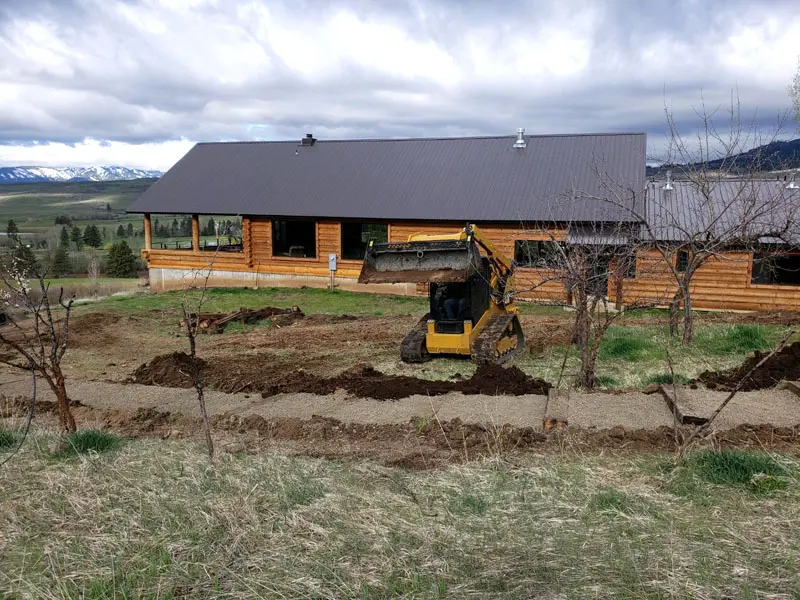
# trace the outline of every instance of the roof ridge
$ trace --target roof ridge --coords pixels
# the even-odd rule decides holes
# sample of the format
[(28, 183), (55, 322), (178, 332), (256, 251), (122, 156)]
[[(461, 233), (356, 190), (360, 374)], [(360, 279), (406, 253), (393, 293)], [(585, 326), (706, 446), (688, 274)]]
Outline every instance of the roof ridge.
[[(393, 142), (467, 140), (484, 140), (495, 139), (500, 140), (517, 138), (515, 133), (506, 135), (462, 136), (417, 137), (399, 138), (365, 138), (343, 139), (317, 139), (316, 142), (329, 143), (378, 142)], [(639, 136), (646, 135), (646, 132), (598, 132), (576, 133), (542, 134), (526, 134), (525, 138), (578, 137), (601, 137), (624, 136)], [(205, 141), (197, 142), (196, 145), (221, 145), (244, 144), (292, 144), (299, 145), (299, 140), (233, 140), (231, 141)]]

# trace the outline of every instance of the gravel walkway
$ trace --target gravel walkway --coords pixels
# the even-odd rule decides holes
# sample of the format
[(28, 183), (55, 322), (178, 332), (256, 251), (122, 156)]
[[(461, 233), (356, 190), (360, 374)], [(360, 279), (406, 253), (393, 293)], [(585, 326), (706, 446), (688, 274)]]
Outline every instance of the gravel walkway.
[[(265, 399), (256, 394), (227, 394), (210, 390), (206, 392), (207, 408), (211, 415), (226, 413), (241, 415), (256, 414), (268, 419), (291, 417), (308, 419), (315, 415), (334, 418), (346, 422), (369, 424), (407, 423), (414, 418), (438, 418), (444, 422), (458, 418), (468, 423), (542, 427), (547, 400), (545, 396), (466, 396), (456, 393), (433, 397), (413, 396), (397, 401), (382, 401), (353, 398), (343, 393), (324, 396), (309, 394), (282, 394)], [(603, 429), (621, 426), (627, 429), (648, 429), (672, 425), (672, 415), (660, 394), (646, 395), (637, 392), (620, 394), (582, 393), (572, 391), (569, 400), (569, 426)], [(197, 412), (197, 401), (193, 390), (73, 379), (69, 383), (70, 397), (95, 408), (133, 411), (140, 408), (151, 408), (172, 413), (193, 414)], [(728, 429), (743, 424), (757, 425), (792, 426), (800, 424), (800, 398), (787, 390), (764, 390), (739, 393), (714, 424), (716, 429)], [(698, 410), (710, 413), (726, 394), (701, 390), (685, 390)], [(0, 378), (0, 394), (9, 397), (30, 395), (30, 381), (7, 377)], [(52, 393), (40, 385), (39, 400), (54, 400)]]

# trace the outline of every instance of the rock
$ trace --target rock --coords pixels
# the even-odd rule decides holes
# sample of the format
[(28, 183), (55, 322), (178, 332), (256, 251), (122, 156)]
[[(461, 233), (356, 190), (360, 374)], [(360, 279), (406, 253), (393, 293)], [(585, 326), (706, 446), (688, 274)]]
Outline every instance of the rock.
[(651, 383), (647, 385), (641, 390), (643, 394), (647, 394), (648, 395), (660, 392), (660, 388), (659, 384), (653, 383)]

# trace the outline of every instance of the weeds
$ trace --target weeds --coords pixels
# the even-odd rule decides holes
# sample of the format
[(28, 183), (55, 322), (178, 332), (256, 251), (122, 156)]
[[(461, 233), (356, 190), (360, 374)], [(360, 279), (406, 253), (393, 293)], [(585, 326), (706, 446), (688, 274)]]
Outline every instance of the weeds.
[(762, 452), (726, 450), (720, 451), (703, 450), (692, 453), (687, 457), (685, 466), (689, 470), (694, 472), (702, 479), (710, 483), (731, 485), (742, 484), (750, 485), (754, 478), (758, 476), (783, 477), (787, 475), (786, 470), (770, 455)]
[(596, 378), (596, 385), (601, 388), (609, 388), (620, 387), (620, 382), (615, 378), (611, 376), (607, 375), (598, 375)]
[(9, 429), (4, 428), (0, 428), (0, 450), (10, 449), (17, 446), (19, 443), (19, 436), (16, 431)]
[(96, 430), (88, 429), (86, 430), (80, 430), (65, 437), (62, 446), (58, 451), (54, 453), (54, 456), (61, 458), (77, 455), (77, 454), (98, 453), (106, 452), (118, 449), (122, 443), (122, 439), (112, 433)]
[(674, 376), (670, 373), (661, 373), (653, 375), (646, 378), (643, 383), (648, 384), (669, 385), (676, 384), (681, 385), (688, 384), (692, 381), (683, 375), (675, 374)]
[(644, 333), (632, 327), (617, 327), (610, 330), (601, 344), (598, 356), (601, 360), (619, 359), (634, 362), (645, 359), (653, 349), (652, 343)]

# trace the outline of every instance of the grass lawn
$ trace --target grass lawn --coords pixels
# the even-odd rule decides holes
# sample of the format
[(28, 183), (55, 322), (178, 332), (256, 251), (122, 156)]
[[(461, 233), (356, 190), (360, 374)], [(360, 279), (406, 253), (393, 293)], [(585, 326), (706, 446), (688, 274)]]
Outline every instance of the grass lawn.
[(47, 453), (49, 438), (41, 432), (5, 467), (0, 497), (0, 596), (12, 598), (448, 598), (800, 598), (800, 465), (795, 458), (754, 452), (693, 455), (676, 469), (671, 455), (503, 457), (418, 473), (359, 461), (332, 461), (274, 454), (224, 455), (210, 465), (201, 447), (189, 442), (149, 439), (102, 445), (110, 450), (99, 454)]

